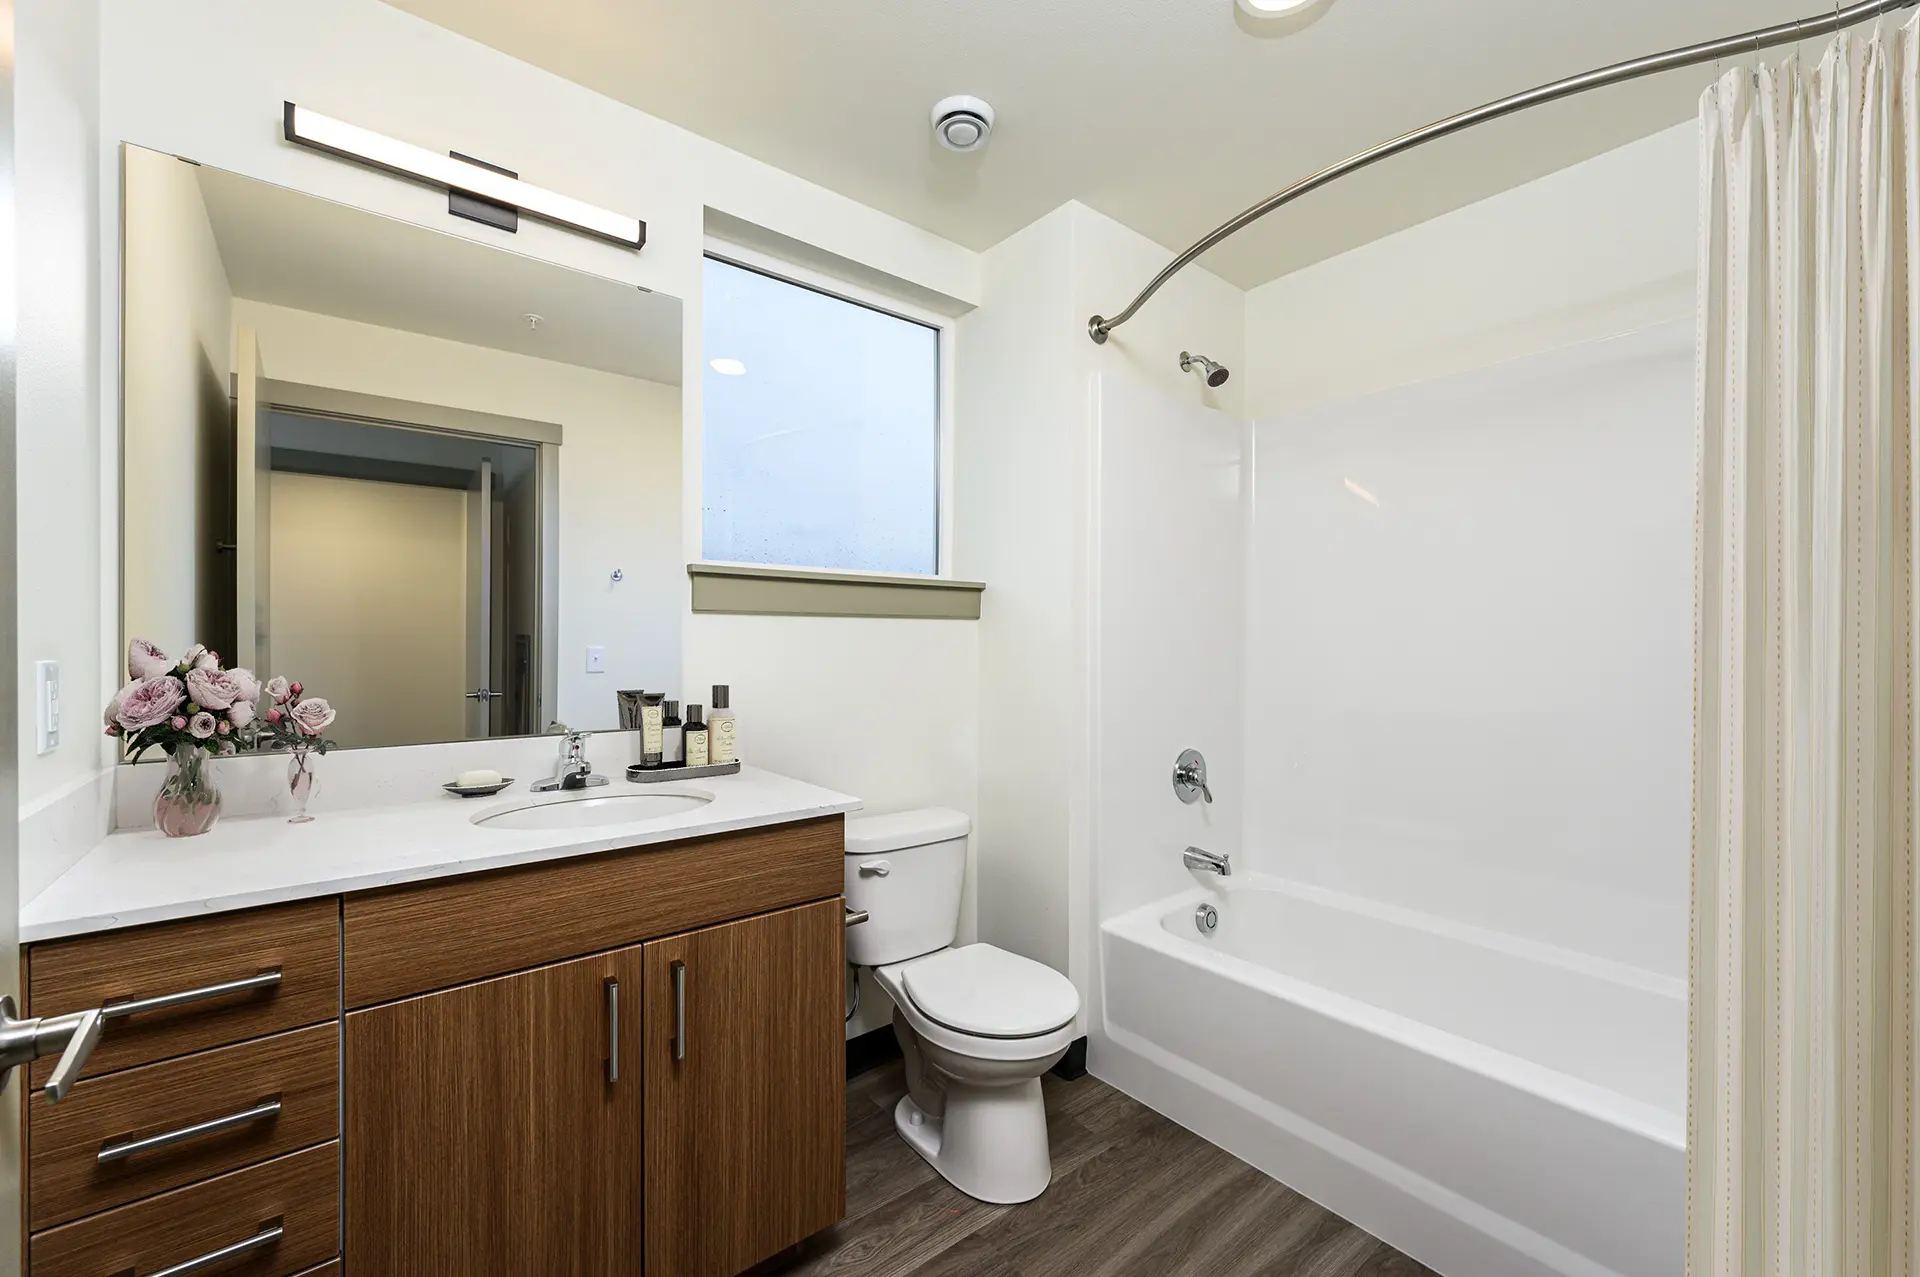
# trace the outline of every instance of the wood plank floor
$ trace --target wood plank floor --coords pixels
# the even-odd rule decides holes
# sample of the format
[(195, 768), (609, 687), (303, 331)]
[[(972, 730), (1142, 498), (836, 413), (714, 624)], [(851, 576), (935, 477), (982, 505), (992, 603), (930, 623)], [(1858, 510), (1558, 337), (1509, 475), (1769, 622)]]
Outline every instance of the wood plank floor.
[(904, 1090), (898, 1062), (850, 1080), (848, 1102), (848, 1212), (846, 1220), (764, 1271), (786, 1277), (1258, 1277), (1432, 1277), (1427, 1268), (1091, 1076), (1071, 1083), (1045, 1078), (1054, 1178), (1048, 1192), (1030, 1204), (1008, 1208), (977, 1202), (948, 1185), (894, 1132), (891, 1110)]

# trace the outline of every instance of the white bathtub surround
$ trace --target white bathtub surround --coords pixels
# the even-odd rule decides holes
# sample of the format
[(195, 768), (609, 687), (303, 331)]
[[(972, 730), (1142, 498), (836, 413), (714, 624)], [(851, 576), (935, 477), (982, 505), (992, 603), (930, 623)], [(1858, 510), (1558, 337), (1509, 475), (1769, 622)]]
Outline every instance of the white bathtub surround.
[[(488, 799), (462, 800), (437, 790), (439, 780), (389, 793), (383, 805), (331, 810), (310, 823), (294, 825), (279, 814), (227, 817), (206, 835), (171, 840), (152, 829), (125, 830), (108, 836), (22, 909), (19, 931), (23, 942), (157, 922), (741, 830), (856, 810), (860, 800), (752, 767), (732, 776), (638, 787), (619, 779), (607, 788), (532, 796), (519, 775), (514, 789)], [(708, 800), (691, 810), (651, 820), (556, 830), (476, 826), (473, 817), (535, 802), (545, 805), (628, 794), (696, 796)], [(372, 758), (406, 751), (363, 751)]]
[[(1683, 982), (1446, 920), (1261, 875), (1156, 901), (1102, 926), (1105, 1040), (1097, 1042), (1097, 1071), (1222, 1146), (1441, 1271), (1485, 1277), (1677, 1273), (1684, 1225), (1683, 1085), (1677, 1062), (1687, 1028)], [(1194, 924), (1195, 906), (1213, 904), (1219, 928), (1209, 939)]]
[(1920, 1145), (1915, 1130), (1916, 754), (1916, 479), (1914, 354), (1920, 322), (1911, 264), (1920, 258), (1912, 180), (1920, 149), (1912, 112), (1920, 91), (1920, 37), (1911, 23), (1894, 33), (1838, 40), (1815, 69), (1796, 63), (1731, 72), (1703, 98), (1701, 456), (1694, 942), (1688, 1269), (1695, 1277), (1829, 1277), (1920, 1272)]

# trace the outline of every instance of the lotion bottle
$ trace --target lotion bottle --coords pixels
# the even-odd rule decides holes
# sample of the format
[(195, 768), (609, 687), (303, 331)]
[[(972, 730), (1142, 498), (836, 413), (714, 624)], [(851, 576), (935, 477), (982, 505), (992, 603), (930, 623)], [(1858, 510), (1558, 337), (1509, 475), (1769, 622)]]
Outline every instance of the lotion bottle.
[(684, 765), (683, 724), (679, 714), (679, 702), (671, 700), (664, 703), (662, 766), (674, 767)]
[(699, 704), (689, 704), (683, 731), (685, 765), (691, 768), (708, 766), (710, 761), (708, 728), (701, 718), (702, 708)]
[(735, 715), (730, 707), (730, 689), (728, 685), (713, 685), (711, 707), (707, 720), (711, 764), (730, 764), (738, 761)]

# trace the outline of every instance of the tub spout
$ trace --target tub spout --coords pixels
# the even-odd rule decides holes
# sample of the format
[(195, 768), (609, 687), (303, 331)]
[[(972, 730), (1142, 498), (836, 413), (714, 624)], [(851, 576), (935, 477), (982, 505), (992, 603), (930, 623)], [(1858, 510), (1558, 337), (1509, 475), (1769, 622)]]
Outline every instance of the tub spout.
[(1229, 855), (1212, 853), (1199, 848), (1190, 846), (1183, 852), (1183, 862), (1186, 867), (1197, 871), (1217, 874), (1222, 877), (1231, 876), (1231, 864)]

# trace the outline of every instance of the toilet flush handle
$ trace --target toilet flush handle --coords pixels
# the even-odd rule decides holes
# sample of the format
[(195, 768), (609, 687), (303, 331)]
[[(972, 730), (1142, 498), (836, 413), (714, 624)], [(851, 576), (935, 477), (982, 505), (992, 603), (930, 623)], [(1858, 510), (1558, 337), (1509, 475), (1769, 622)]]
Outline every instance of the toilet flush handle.
[(875, 861), (859, 864), (858, 871), (861, 876), (887, 877), (890, 873), (890, 864), (885, 861)]

